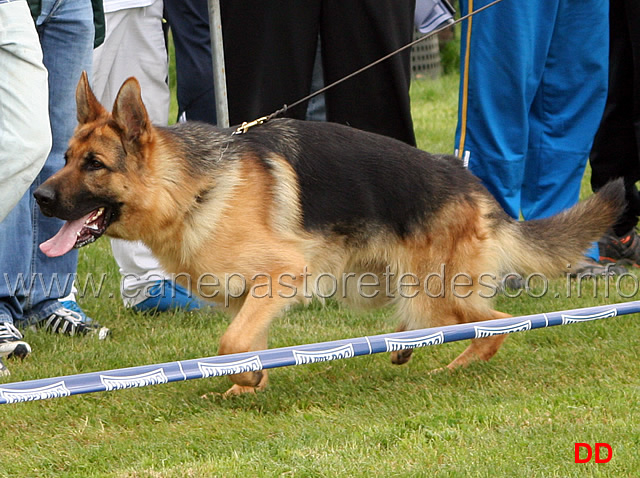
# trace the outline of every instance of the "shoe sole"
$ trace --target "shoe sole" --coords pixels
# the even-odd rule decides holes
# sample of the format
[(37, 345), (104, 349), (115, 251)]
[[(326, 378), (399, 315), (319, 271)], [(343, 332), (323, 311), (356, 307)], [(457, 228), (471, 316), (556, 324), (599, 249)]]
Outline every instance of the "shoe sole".
[(604, 256), (600, 256), (598, 261), (604, 264), (614, 263), (612, 264), (619, 263), (624, 263), (640, 269), (640, 265), (630, 260), (626, 259), (616, 260), (612, 258)]

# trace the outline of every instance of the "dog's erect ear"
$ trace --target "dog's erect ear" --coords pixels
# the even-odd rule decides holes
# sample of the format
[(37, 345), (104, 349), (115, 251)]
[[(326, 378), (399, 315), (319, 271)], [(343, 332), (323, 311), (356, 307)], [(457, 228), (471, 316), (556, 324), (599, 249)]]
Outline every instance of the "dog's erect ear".
[(112, 112), (113, 118), (123, 131), (128, 141), (137, 141), (145, 138), (151, 126), (147, 111), (142, 101), (140, 85), (133, 76), (124, 82), (119, 91), (114, 104)]
[(100, 116), (107, 114), (106, 110), (99, 102), (90, 88), (87, 73), (83, 71), (76, 89), (77, 119), (80, 125), (96, 120)]

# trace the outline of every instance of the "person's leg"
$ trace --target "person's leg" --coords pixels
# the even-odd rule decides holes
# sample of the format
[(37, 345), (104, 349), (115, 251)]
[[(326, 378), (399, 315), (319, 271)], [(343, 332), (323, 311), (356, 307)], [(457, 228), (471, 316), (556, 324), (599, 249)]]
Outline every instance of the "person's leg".
[(29, 274), (30, 254), (30, 248), (24, 246), (31, 243), (32, 229), (30, 202), (30, 193), (28, 190), (0, 224), (0, 269), (2, 273), (0, 279), (0, 376), (10, 375), (9, 371), (2, 360), (7, 356), (17, 355), (23, 358), (31, 352), (30, 346), (22, 340), (22, 334), (13, 326), (19, 324), (24, 317), (25, 312), (24, 307), (30, 288), (38, 281)]
[(18, 322), (24, 319), (27, 313), (26, 303), (32, 290), (39, 287), (39, 280), (31, 273), (33, 234), (33, 222), (31, 218), (32, 211), (31, 206), (31, 194), (28, 190), (0, 225), (0, 263), (2, 267), (2, 276), (0, 280), (0, 322)]
[[(592, 142), (603, 112), (607, 92), (608, 24), (608, 2), (604, 0), (592, 0), (588, 2), (573, 0), (562, 0), (559, 5), (558, 14), (543, 76), (529, 116), (530, 132), (525, 174), (522, 190), (522, 214), (526, 220), (548, 217), (573, 206), (578, 202), (581, 183)], [(589, 252), (589, 257), (598, 259), (597, 250)]]
[[(520, 218), (520, 198), (525, 169), (525, 158), (527, 154), (529, 129), (529, 110), (542, 76), (546, 54), (553, 29), (558, 0), (544, 0), (540, 2), (503, 2), (488, 9), (462, 23), (461, 44), (461, 74), (458, 122), (455, 139), (456, 153), (481, 180), (510, 216), (516, 219)], [(464, 15), (487, 4), (490, 0), (462, 0), (460, 13)], [(508, 38), (507, 42), (497, 41), (498, 38)]]
[(44, 163), (51, 147), (51, 133), (49, 124), (47, 71), (42, 62), (42, 51), (29, 9), (26, 2), (16, 1), (0, 5), (0, 108), (0, 167), (3, 172), (0, 181), (0, 258), (2, 276), (0, 282), (0, 376), (6, 376), (10, 373), (4, 362), (4, 358), (14, 356), (23, 358), (31, 352), (31, 348), (13, 324), (14, 318), (21, 318), (23, 313), (22, 305), (26, 294), (18, 285), (20, 278), (29, 281), (28, 274), (29, 256), (24, 251), (24, 240), (32, 235), (28, 192), (29, 186)]
[[(93, 60), (92, 89), (97, 98), (106, 108), (110, 109), (123, 82), (130, 76), (135, 76), (141, 85), (142, 97), (152, 122), (163, 127), (167, 124), (170, 99), (170, 94), (167, 82), (168, 66), (164, 33), (162, 28), (163, 4), (162, 0), (157, 0), (147, 7), (131, 8), (105, 13), (106, 34), (104, 43), (94, 51)], [(143, 243), (112, 239), (111, 242), (113, 255), (120, 268), (122, 279), (121, 295), (126, 306), (133, 307), (151, 297), (146, 291), (159, 282), (169, 279), (169, 275), (163, 271), (158, 261)]]
[[(341, 0), (325, 0), (323, 4), (321, 30), (322, 57), (325, 81), (328, 85), (373, 62), (407, 44), (413, 39), (415, 0), (361, 0), (357, 2), (345, 2)], [(327, 120), (345, 124), (361, 129), (393, 137), (412, 145), (416, 145), (410, 108), (409, 89), (411, 78), (410, 53), (408, 49), (332, 88), (325, 93)]]
[[(69, 0), (43, 0), (41, 14), (36, 22), (44, 57), (44, 62), (49, 74), (49, 109), (53, 143), (51, 151), (43, 168), (31, 187), (31, 192), (64, 165), (64, 154), (76, 124), (75, 90), (82, 71), (90, 71), (94, 37), (93, 12), (90, 0), (73, 1)], [(38, 248), (39, 244), (55, 235), (63, 224), (60, 219), (46, 217), (40, 213), (34, 200), (30, 197), (30, 215), (33, 231), (25, 245), (31, 257), (30, 270), (43, 281), (32, 289), (25, 303), (25, 308), (29, 313), (27, 323), (43, 323), (62, 307), (58, 300), (70, 293), (77, 266), (77, 250), (57, 258), (48, 258)], [(55, 324), (65, 323), (54, 319)], [(52, 321), (48, 326), (54, 329)]]
[(640, 156), (639, 152), (640, 134), (640, 6), (637, 2), (621, 0), (610, 0), (610, 25), (609, 88), (605, 110), (591, 150), (590, 159), (592, 169), (591, 184), (595, 192), (612, 179), (624, 176), (628, 205), (624, 214), (614, 228), (618, 236), (624, 235), (634, 228), (637, 223), (640, 212), (640, 200), (635, 184), (640, 178)]
[(194, 120), (207, 122), (211, 124), (217, 124), (214, 86), (208, 8), (208, 0), (164, 0), (165, 15), (171, 30), (175, 51), (177, 88), (177, 97), (179, 109), (178, 118), (182, 120)]
[(531, 109), (529, 143), (526, 174), (523, 186), (522, 211), (526, 220), (546, 217), (573, 206), (578, 200), (582, 178), (594, 136), (601, 118), (607, 93), (608, 23), (608, 2), (604, 0), (592, 0), (588, 2), (575, 0), (562, 0), (541, 84)]
[(120, 88), (126, 79), (132, 76), (136, 77), (141, 86), (142, 98), (151, 120), (156, 125), (165, 126), (168, 122), (170, 95), (169, 87), (167, 82), (168, 70), (167, 52), (162, 24), (163, 14), (163, 0), (156, 0), (148, 7), (131, 8), (105, 13), (106, 34), (104, 43), (93, 51), (93, 73), (91, 77), (92, 88), (98, 100), (110, 111)]
[(149, 249), (143, 243), (119, 240), (111, 240), (113, 254), (119, 265), (121, 277), (121, 295), (125, 306), (141, 312), (161, 312), (175, 309), (194, 310), (207, 306), (205, 302), (198, 299), (189, 291), (178, 285), (172, 280), (172, 276), (163, 270), (158, 261)]
[(121, 277), (121, 295), (125, 306), (129, 307), (133, 307), (150, 297), (148, 290), (158, 282), (168, 279), (169, 275), (160, 267), (158, 260), (154, 257), (152, 253), (142, 242), (136, 241), (111, 240), (111, 245), (113, 254), (118, 264)]
[[(30, 215), (30, 198), (27, 181), (31, 182), (38, 171), (29, 171), (35, 167), (39, 170), (51, 146), (51, 137), (49, 125), (47, 72), (42, 63), (42, 51), (29, 9), (25, 2), (18, 1), (0, 5), (0, 109), (0, 166), (3, 170), (2, 201), (10, 202), (6, 217), (0, 223), (0, 262), (2, 275), (0, 282), (0, 322), (13, 323), (13, 318), (23, 318), (23, 304), (27, 291), (18, 285), (21, 280), (29, 282), (30, 246), (32, 233)], [(5, 175), (7, 179), (20, 184), (4, 185)], [(5, 195), (14, 187), (10, 197)], [(29, 168), (22, 167), (28, 162)]]
[[(272, 113), (287, 104), (291, 104), (309, 94), (316, 49), (321, 6), (321, 0), (255, 0), (251, 2), (230, 1), (221, 3), (222, 22), (230, 120), (231, 125), (253, 120)], [(299, 107), (288, 110), (286, 116), (304, 119), (307, 105), (303, 104)], [(350, 44), (342, 48), (351, 48)]]
[(627, 205), (625, 211), (612, 230), (599, 241), (599, 261), (612, 262), (623, 260), (628, 261), (636, 266), (640, 266), (640, 239), (635, 230), (640, 212), (640, 195), (635, 183), (640, 179), (640, 4), (632, 0), (610, 0), (610, 20), (609, 89), (604, 113), (594, 140), (590, 156), (592, 190), (597, 191), (609, 181), (619, 177), (624, 177)]

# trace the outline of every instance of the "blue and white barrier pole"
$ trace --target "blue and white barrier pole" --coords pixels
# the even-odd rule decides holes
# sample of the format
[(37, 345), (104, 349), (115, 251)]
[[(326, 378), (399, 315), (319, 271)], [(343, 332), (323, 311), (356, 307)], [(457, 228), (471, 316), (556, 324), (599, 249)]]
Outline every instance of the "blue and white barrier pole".
[(436, 345), (463, 340), (525, 331), (553, 326), (578, 323), (640, 312), (640, 300), (624, 303), (493, 320), (473, 323), (409, 331), (280, 348), (259, 351), (150, 365), (19, 382), (0, 384), (0, 404), (39, 400), (80, 394), (146, 386), (179, 381), (235, 374), (243, 372), (335, 360), (398, 350)]

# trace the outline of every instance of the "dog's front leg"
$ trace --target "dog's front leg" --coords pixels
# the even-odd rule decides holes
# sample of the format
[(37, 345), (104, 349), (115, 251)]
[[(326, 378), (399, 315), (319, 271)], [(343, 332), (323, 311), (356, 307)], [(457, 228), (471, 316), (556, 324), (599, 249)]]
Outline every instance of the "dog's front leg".
[[(220, 342), (219, 351), (220, 355), (260, 350), (266, 349), (268, 345), (268, 330), (272, 320), (280, 314), (293, 299), (285, 298), (277, 294), (272, 297), (255, 297), (248, 293), (243, 305), (222, 337)], [(266, 388), (268, 379), (266, 370), (252, 372), (247, 372), (231, 375), (230, 378), (234, 384), (224, 395), (228, 396), (255, 392)]]

